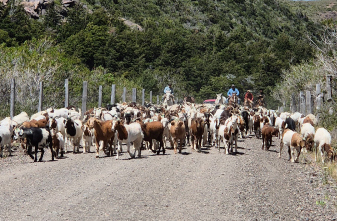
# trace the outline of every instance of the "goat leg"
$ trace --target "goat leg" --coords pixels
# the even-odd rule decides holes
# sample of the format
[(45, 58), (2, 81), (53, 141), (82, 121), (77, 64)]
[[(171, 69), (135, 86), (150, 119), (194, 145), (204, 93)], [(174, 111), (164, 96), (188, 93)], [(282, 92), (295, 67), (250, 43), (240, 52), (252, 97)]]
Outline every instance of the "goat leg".
[(32, 154), (32, 146), (28, 146), (27, 152), (30, 157), (34, 160), (34, 156)]
[(38, 148), (39, 147), (35, 146), (35, 157), (34, 162), (37, 162), (37, 156)]
[[(39, 160), (39, 162), (42, 162), (43, 157), (44, 153), (44, 148), (41, 149), (41, 154)], [(53, 155), (53, 154), (52, 153), (52, 155)]]

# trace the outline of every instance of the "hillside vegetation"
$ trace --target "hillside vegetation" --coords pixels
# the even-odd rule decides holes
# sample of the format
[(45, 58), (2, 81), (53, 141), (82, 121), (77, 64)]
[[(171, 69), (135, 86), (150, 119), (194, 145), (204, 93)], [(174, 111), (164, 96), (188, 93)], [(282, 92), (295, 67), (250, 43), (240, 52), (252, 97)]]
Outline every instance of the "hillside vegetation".
[[(27, 68), (34, 79), (52, 79), (54, 83), (46, 84), (47, 91), (62, 92), (65, 77), (69, 79), (77, 88), (71, 93), (80, 100), (81, 86), (80, 79), (88, 79), (95, 89), (98, 84), (108, 85), (119, 81), (117, 87), (128, 85), (153, 91), (154, 94), (161, 94), (164, 87), (168, 82), (172, 82), (176, 93), (180, 97), (187, 94), (195, 96), (199, 100), (215, 97), (215, 93), (225, 93), (233, 82), (242, 93), (248, 89), (257, 91), (260, 87), (265, 88), (268, 95), (277, 83), (281, 81), (282, 70), (288, 70), (291, 66), (312, 60), (315, 55), (315, 50), (309, 43), (308, 37), (317, 42), (321, 26), (311, 21), (305, 14), (291, 8), (287, 2), (268, 0), (231, 0), (225, 1), (151, 0), (147, 1), (125, 0), (112, 1), (102, 0), (86, 0), (65, 11), (58, 0), (48, 6), (45, 14), (37, 20), (31, 19), (27, 16), (22, 6), (16, 6), (12, 4), (0, 5), (0, 55), (7, 58), (1, 61), (0, 75), (5, 81), (13, 77), (24, 78)], [(33, 50), (37, 57), (33, 58), (25, 54), (45, 43), (48, 42), (49, 47), (42, 51)], [(48, 102), (62, 105), (63, 98), (50, 95)], [(138, 25), (141, 29), (125, 25), (125, 19)], [(268, 96), (267, 105), (275, 108), (276, 103)], [(30, 105), (37, 105), (34, 94), (30, 95)], [(26, 64), (21, 57), (30, 60)], [(6, 91), (2, 96), (7, 99)], [(38, 61), (46, 56), (42, 63)], [(14, 60), (18, 61), (13, 65)]]

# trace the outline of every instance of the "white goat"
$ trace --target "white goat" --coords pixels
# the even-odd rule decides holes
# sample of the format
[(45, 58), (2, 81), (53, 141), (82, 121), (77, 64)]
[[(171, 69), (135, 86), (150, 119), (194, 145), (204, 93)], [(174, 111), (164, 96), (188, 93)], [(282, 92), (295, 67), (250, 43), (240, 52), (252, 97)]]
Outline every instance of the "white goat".
[[(141, 157), (141, 145), (143, 137), (144, 137), (140, 124), (135, 122), (128, 125), (124, 124), (124, 125), (120, 122), (122, 121), (116, 121), (113, 126), (116, 131), (118, 131), (118, 135), (119, 145), (123, 144), (121, 143), (126, 143), (127, 145), (127, 151), (132, 159), (133, 158), (135, 157), (135, 152), (138, 151), (138, 157)], [(135, 150), (133, 155), (130, 151), (131, 142), (132, 142)], [(120, 158), (119, 157), (119, 150), (118, 148), (116, 159)]]
[(279, 137), (280, 139), (280, 135), (281, 137), (283, 133), (282, 123), (286, 120), (284, 120), (280, 117), (277, 117), (275, 121), (275, 128), (276, 126), (279, 130)]
[(6, 146), (8, 149), (8, 151), (11, 156), (11, 138), (13, 130), (12, 128), (13, 128), (11, 124), (8, 125), (1, 125), (0, 128), (0, 147), (1, 151), (0, 155), (2, 158), (3, 154), (3, 150)]
[(307, 149), (312, 150), (313, 145), (314, 143), (315, 129), (310, 123), (306, 123), (302, 125), (301, 130), (301, 136), (305, 139), (306, 143), (306, 149), (305, 147), (304, 151), (307, 151)]
[(333, 157), (333, 150), (331, 146), (331, 136), (329, 132), (326, 129), (322, 128), (318, 128), (315, 134), (314, 141), (316, 145), (316, 150), (315, 159), (317, 162), (317, 152), (318, 150), (321, 154), (321, 158), (323, 164), (325, 156), (332, 159)]

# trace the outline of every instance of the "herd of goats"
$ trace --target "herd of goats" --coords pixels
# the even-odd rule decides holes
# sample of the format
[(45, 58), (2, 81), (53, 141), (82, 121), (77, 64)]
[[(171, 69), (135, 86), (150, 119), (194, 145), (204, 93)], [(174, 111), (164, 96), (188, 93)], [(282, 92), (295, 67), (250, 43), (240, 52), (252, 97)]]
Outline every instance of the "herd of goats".
[(78, 153), (81, 146), (84, 153), (89, 152), (92, 146), (96, 146), (96, 157), (100, 157), (100, 151), (109, 156), (116, 155), (117, 160), (123, 150), (121, 145), (126, 144), (128, 153), (132, 159), (138, 150), (138, 157), (141, 157), (141, 149), (147, 149), (157, 154), (164, 153), (168, 143), (175, 153), (182, 153), (182, 145), (190, 145), (193, 150), (200, 152), (202, 146), (209, 145), (220, 150), (222, 145), (226, 154), (237, 152), (237, 137), (244, 138), (254, 134), (258, 138), (262, 138), (262, 149), (269, 150), (272, 143), (272, 136), (281, 138), (279, 156), (280, 157), (284, 146), (288, 147), (289, 159), (293, 162), (298, 162), (301, 151), (313, 151), (320, 152), (322, 162), (327, 159), (334, 160), (334, 151), (331, 145), (331, 135), (325, 128), (314, 129), (317, 125), (317, 118), (311, 114), (304, 116), (298, 112), (292, 113), (284, 112), (280, 113), (261, 107), (252, 109), (245, 106), (212, 104), (198, 104), (186, 102), (169, 106), (159, 105), (151, 105), (141, 106), (134, 103), (109, 105), (105, 108), (94, 108), (82, 114), (80, 110), (73, 107), (56, 109), (51, 108), (37, 113), (29, 117), (25, 111), (11, 118), (7, 117), (0, 122), (0, 132), (1, 158), (6, 148), (10, 156), (13, 143), (19, 144), (33, 160), (37, 162), (37, 153), (41, 152), (39, 161), (42, 161), (45, 148), (50, 148), (52, 159), (62, 157), (71, 147), (74, 153)]

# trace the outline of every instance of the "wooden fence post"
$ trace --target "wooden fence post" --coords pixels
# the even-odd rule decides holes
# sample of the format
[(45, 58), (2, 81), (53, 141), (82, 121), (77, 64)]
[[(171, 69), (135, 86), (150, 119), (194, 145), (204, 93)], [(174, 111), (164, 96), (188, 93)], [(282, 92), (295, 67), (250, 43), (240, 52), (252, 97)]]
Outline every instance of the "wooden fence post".
[(15, 79), (13, 79), (11, 80), (10, 89), (11, 87), (10, 91), (11, 89), (10, 94), (10, 118), (12, 119), (14, 116), (14, 111), (15, 95)]
[(69, 92), (68, 83), (68, 79), (65, 79), (65, 102), (64, 103), (65, 107), (68, 107), (69, 105)]
[(291, 99), (290, 110), (292, 113), (296, 112), (296, 101), (294, 92), (291, 96)]
[(300, 112), (301, 114), (305, 114), (305, 96), (303, 91), (300, 91)]
[(159, 105), (159, 95), (157, 95), (157, 105)]
[(123, 92), (122, 99), (124, 103), (126, 100), (126, 87), (123, 88)]
[(327, 97), (327, 101), (331, 101), (332, 99), (332, 94), (331, 89), (332, 91), (331, 84), (331, 80), (332, 76), (331, 75), (327, 75), (326, 78), (326, 83)]
[(112, 84), (111, 91), (111, 100), (110, 104), (115, 104), (115, 99), (116, 85), (114, 84)]
[(322, 101), (322, 97), (320, 84), (316, 84), (316, 110), (317, 110), (321, 109)]
[(152, 105), (152, 91), (150, 91), (150, 99), (149, 101)]
[(313, 113), (312, 112), (311, 99), (311, 95), (310, 91), (307, 90), (306, 93), (306, 115), (309, 114)]
[(102, 85), (100, 85), (99, 88), (99, 94), (98, 103), (98, 107), (101, 107), (102, 105)]
[(132, 102), (135, 102), (136, 104), (137, 100), (137, 98), (136, 100), (137, 96), (137, 89), (136, 88), (132, 88)]
[(42, 111), (43, 96), (43, 83), (41, 80), (39, 83), (39, 101), (38, 108), (38, 112)]
[(84, 114), (86, 111), (87, 95), (87, 81), (83, 81), (83, 87), (82, 102), (82, 107), (81, 118), (83, 119)]
[(146, 105), (145, 104), (145, 89), (142, 89), (142, 106)]

